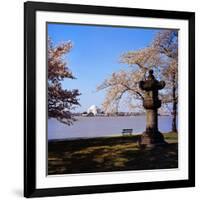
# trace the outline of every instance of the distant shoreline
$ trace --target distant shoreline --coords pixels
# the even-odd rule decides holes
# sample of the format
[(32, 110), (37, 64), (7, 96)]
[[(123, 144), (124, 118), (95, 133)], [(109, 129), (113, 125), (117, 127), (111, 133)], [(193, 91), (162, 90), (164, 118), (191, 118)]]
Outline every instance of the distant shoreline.
[[(131, 115), (132, 114), (128, 115), (129, 114), (125, 115), (98, 115), (100, 114), (94, 115), (80, 114), (72, 114), (73, 117), (133, 117), (144, 116), (147, 114), (143, 113), (145, 114)], [(172, 116), (169, 114), (158, 114), (158, 116)]]

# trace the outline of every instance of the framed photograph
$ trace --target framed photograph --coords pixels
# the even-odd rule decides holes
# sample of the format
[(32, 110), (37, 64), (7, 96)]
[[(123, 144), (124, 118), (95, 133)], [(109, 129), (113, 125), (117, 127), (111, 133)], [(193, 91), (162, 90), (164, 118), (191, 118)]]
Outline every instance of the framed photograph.
[(130, 191), (168, 188), (191, 187), (195, 185), (195, 13), (189, 12), (155, 10), (96, 6), (35, 2), (25, 2), (24, 7), (24, 77), (24, 197), (32, 197)]

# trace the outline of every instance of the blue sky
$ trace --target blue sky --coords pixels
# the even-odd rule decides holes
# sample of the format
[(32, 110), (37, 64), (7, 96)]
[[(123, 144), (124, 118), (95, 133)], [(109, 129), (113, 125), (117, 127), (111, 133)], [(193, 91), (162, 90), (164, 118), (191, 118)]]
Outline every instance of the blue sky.
[(87, 108), (94, 104), (100, 107), (105, 97), (106, 91), (96, 92), (96, 87), (102, 83), (105, 78), (109, 77), (112, 73), (120, 70), (121, 69), (128, 69), (127, 65), (118, 63), (121, 54), (128, 51), (141, 49), (147, 46), (151, 42), (155, 35), (160, 30), (156, 29), (128, 28), (122, 27), (91, 26), (87, 25), (54, 24), (48, 24), (48, 36), (50, 36), (54, 45), (56, 45), (64, 41), (72, 40), (73, 46), (71, 52), (67, 54), (66, 59), (68, 66), (73, 73), (73, 74), (77, 79), (74, 80), (66, 79), (62, 82), (63, 87), (67, 89), (79, 89), (81, 96), (79, 97), (81, 106), (74, 111), (79, 112), (87, 111)]

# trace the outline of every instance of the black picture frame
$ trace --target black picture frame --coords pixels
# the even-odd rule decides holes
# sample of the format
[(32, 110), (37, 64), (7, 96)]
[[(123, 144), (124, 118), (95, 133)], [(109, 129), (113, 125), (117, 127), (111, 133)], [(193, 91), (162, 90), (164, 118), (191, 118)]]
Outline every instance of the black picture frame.
[[(52, 3), (36, 2), (26, 2), (24, 5), (24, 197), (36, 197), (49, 196), (66, 195), (85, 194), (94, 193), (117, 192), (142, 190), (161, 189), (168, 188), (191, 187), (195, 186), (195, 12), (190, 12), (170, 11), (142, 9), (96, 6), (82, 5), (68, 4)], [(36, 186), (36, 113), (36, 32), (36, 11), (66, 12), (79, 13), (85, 13), (107, 15), (129, 16), (150, 17), (166, 19), (181, 19), (188, 20), (189, 24), (189, 64), (188, 62), (189, 70), (189, 111), (188, 113), (189, 123), (189, 176), (187, 180), (162, 181), (156, 182), (149, 182), (131, 183), (107, 185), (83, 186), (73, 187), (53, 188), (37, 189)]]

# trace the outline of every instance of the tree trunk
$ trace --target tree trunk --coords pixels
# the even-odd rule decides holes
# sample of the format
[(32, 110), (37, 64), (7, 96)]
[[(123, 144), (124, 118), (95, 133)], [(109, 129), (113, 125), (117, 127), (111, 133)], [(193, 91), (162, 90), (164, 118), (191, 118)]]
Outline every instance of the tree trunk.
[(176, 92), (175, 77), (175, 73), (173, 77), (173, 82), (172, 95), (173, 101), (172, 120), (172, 130), (173, 132), (177, 132), (177, 125), (176, 121), (177, 115), (177, 105)]
[(173, 132), (177, 132), (177, 126), (176, 122), (177, 114), (177, 103), (175, 102), (173, 102), (173, 110), (172, 117), (173, 115), (172, 122), (172, 130)]

